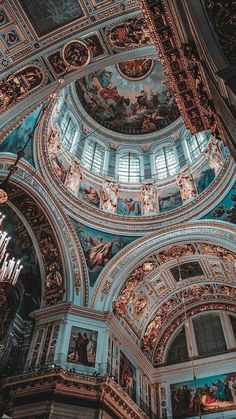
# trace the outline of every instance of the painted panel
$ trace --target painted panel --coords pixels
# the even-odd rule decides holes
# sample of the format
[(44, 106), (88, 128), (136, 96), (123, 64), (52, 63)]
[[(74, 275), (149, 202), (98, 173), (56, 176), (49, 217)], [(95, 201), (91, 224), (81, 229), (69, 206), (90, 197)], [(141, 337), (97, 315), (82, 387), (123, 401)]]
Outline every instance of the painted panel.
[(122, 351), (120, 351), (120, 372), (119, 383), (122, 388), (135, 400), (136, 396), (136, 369), (135, 367)]
[(86, 329), (73, 326), (71, 332), (67, 358), (68, 362), (94, 367), (95, 365), (97, 345), (97, 340), (98, 332), (96, 331)]
[(207, 166), (203, 168), (200, 173), (197, 173), (194, 177), (194, 178), (197, 188), (199, 194), (203, 192), (212, 182), (214, 180), (215, 176), (214, 170), (209, 168), (208, 166)]
[[(204, 274), (200, 265), (199, 262), (191, 262), (183, 264), (180, 265), (180, 269), (181, 277), (182, 279), (186, 279), (192, 277), (204, 275)], [(179, 267), (177, 266), (174, 267), (170, 269), (173, 276), (176, 281), (179, 281)]]
[(124, 198), (118, 198), (118, 201), (117, 212), (119, 215), (132, 216), (140, 216), (141, 214), (141, 202), (136, 199), (135, 197), (128, 196)]
[(114, 256), (122, 249), (128, 244), (132, 242), (137, 237), (130, 237), (120, 236), (108, 233), (103, 232), (84, 226), (80, 224), (75, 224), (75, 227), (78, 237), (79, 238), (84, 252), (87, 264), (89, 274), (90, 282), (90, 286), (94, 286), (96, 280), (101, 271), (112, 258)]
[(34, 0), (20, 0), (20, 3), (24, 10), (34, 27), (39, 36), (44, 35), (69, 23), (83, 16), (84, 14), (78, 0), (60, 0), (54, 1), (42, 0), (39, 2), (37, 2), (37, 8)]
[(205, 415), (205, 414), (221, 412), (228, 410), (236, 409), (236, 372), (232, 373), (217, 375), (209, 377), (174, 384), (170, 386), (171, 390), (172, 402), (173, 418), (184, 418), (197, 415), (198, 414)]
[(204, 219), (217, 219), (223, 221), (232, 222), (230, 223), (236, 224), (236, 181), (235, 183), (230, 191), (227, 195), (216, 208), (205, 216)]
[(182, 205), (182, 201), (180, 192), (178, 188), (172, 188), (162, 192), (159, 196), (159, 205), (160, 213), (167, 211), (169, 211), (179, 207)]
[[(5, 152), (16, 154), (19, 150), (23, 148), (28, 139), (28, 136), (32, 131), (36, 123), (39, 114), (41, 109), (41, 107), (36, 110), (29, 116), (10, 134), (7, 137), (0, 145), (0, 153), (7, 153)], [(33, 165), (32, 146), (32, 141), (31, 139), (28, 145), (27, 145), (25, 150), (25, 154), (23, 158)]]

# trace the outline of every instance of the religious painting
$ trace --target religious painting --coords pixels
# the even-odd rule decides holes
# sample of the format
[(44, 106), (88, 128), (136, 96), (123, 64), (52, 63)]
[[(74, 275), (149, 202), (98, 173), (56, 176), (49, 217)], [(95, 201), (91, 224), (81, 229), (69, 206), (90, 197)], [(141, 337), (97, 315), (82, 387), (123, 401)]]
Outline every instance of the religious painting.
[(209, 168), (209, 166), (207, 166), (203, 168), (199, 174), (198, 172), (195, 176), (195, 182), (199, 194), (201, 193), (211, 184), (215, 177), (215, 173), (214, 170)]
[(130, 397), (134, 400), (136, 399), (136, 369), (135, 367), (122, 351), (120, 351), (120, 364), (119, 379), (119, 383), (122, 388), (128, 393)]
[[(167, 126), (176, 120), (179, 116), (179, 112), (174, 98), (168, 91), (166, 78), (165, 78), (160, 61), (156, 60), (150, 72), (147, 72), (146, 76), (136, 79), (135, 74), (142, 74), (142, 67), (139, 62), (137, 66), (134, 61), (131, 67), (127, 67), (127, 63), (123, 63), (123, 72), (125, 67), (130, 76), (129, 79), (115, 66), (108, 66), (103, 70), (97, 71), (77, 81), (76, 86), (78, 97), (85, 109), (92, 118), (104, 127), (119, 133), (138, 135), (157, 131)], [(130, 80), (133, 72), (135, 78)]]
[(205, 216), (204, 219), (216, 219), (229, 222), (235, 224), (236, 224), (236, 183), (235, 183), (230, 191), (227, 195), (216, 208)]
[(80, 185), (79, 197), (91, 205), (96, 207), (99, 208), (100, 204), (100, 193), (95, 187), (91, 185), (86, 182), (82, 182)]
[(53, 69), (56, 74), (61, 74), (65, 72), (67, 67), (61, 56), (61, 54), (59, 50), (48, 57), (48, 59)]
[[(23, 148), (28, 139), (29, 134), (32, 132), (36, 123), (38, 116), (41, 111), (41, 106), (30, 115), (13, 131), (8, 135), (4, 141), (0, 143), (0, 153), (13, 153), (15, 156), (17, 152)], [(31, 140), (26, 147), (24, 151), (25, 153), (23, 159), (27, 160), (29, 163), (33, 165), (32, 141), (32, 140)]]
[(104, 49), (100, 40), (99, 39), (97, 35), (92, 35), (90, 36), (85, 38), (85, 41), (88, 47), (94, 58), (95, 58), (103, 54), (104, 54)]
[(1, 36), (7, 48), (10, 48), (14, 46), (20, 42), (21, 42), (20, 36), (19, 35), (15, 29), (12, 29), (5, 32), (2, 32)]
[(199, 262), (195, 261), (191, 262), (189, 262), (187, 263), (181, 264), (170, 269), (170, 270), (176, 281), (180, 281), (180, 275), (182, 280), (193, 277), (200, 276), (204, 275), (204, 274), (200, 265)]
[(3, 26), (8, 24), (10, 21), (4, 9), (2, 8), (0, 8), (0, 27), (4, 27)]
[(97, 345), (98, 333), (99, 332), (74, 326), (71, 328), (71, 333), (68, 351), (67, 361), (71, 363), (81, 364), (86, 366), (95, 367)]
[(138, 237), (130, 237), (120, 236), (113, 234), (102, 232), (76, 223), (75, 228), (79, 239), (82, 246), (87, 264), (89, 274), (90, 282), (90, 286), (94, 286), (97, 278), (101, 271), (112, 258), (114, 256), (128, 244)]
[(146, 22), (143, 17), (134, 17), (122, 20), (121, 22), (116, 23), (108, 28), (106, 34), (107, 40), (111, 47), (118, 50), (124, 49), (137, 46), (145, 45), (151, 42), (150, 32)]
[(182, 201), (180, 192), (178, 188), (171, 188), (164, 191), (159, 195), (159, 209), (160, 213), (176, 209), (182, 205)]
[(236, 374), (234, 371), (233, 373), (221, 374), (199, 379), (179, 383), (171, 385), (172, 410), (174, 419), (199, 416), (210, 414), (236, 409)]
[(21, 5), (32, 24), (38, 35), (42, 36), (62, 27), (67, 24), (82, 17), (84, 14), (79, 1), (77, 0), (59, 0), (52, 2), (53, 1), (43, 0), (37, 3), (37, 7), (35, 7), (35, 0), (19, 0)]
[(64, 45), (64, 46), (62, 50), (62, 57), (66, 65), (70, 66), (74, 68), (78, 68), (86, 66), (90, 61), (91, 55), (90, 56), (90, 51), (86, 44), (84, 42), (76, 40), (74, 40)]
[(137, 198), (129, 196), (122, 198), (118, 198), (117, 213), (117, 214), (121, 215), (130, 216), (140, 216), (141, 214), (141, 203)]
[(147, 77), (151, 72), (154, 64), (155, 64), (154, 60), (150, 59), (143, 58), (139, 59), (131, 60), (117, 64), (117, 68), (119, 72), (121, 75), (129, 80), (140, 80)]

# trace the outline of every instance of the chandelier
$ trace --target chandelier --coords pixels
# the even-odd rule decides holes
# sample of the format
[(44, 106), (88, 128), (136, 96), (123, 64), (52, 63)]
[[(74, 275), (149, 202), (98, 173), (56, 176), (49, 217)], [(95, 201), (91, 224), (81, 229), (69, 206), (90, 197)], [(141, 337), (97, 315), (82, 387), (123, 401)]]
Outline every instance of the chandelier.
[[(20, 260), (16, 261), (14, 257), (11, 259), (9, 259), (9, 254), (7, 253), (7, 249), (9, 241), (10, 241), (11, 237), (7, 235), (7, 232), (0, 230), (0, 283), (3, 282), (12, 284), (14, 286), (16, 283), (20, 273), (23, 267), (20, 263)], [(5, 217), (5, 215), (0, 214), (0, 228), (2, 224)]]

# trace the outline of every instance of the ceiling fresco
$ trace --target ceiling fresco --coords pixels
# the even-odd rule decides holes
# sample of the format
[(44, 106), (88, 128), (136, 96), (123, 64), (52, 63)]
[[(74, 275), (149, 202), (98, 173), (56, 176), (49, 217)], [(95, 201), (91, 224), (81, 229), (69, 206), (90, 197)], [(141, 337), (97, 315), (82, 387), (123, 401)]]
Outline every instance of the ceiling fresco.
[(27, 16), (33, 25), (38, 35), (41, 36), (53, 31), (83, 16), (84, 14), (79, 1), (75, 0), (56, 0), (58, 1), (42, 0), (37, 3), (37, 7), (35, 7), (35, 0), (20, 0), (20, 3), (24, 10)]
[(102, 71), (93, 73), (76, 82), (78, 96), (87, 113), (100, 124), (113, 131), (119, 133), (139, 135), (154, 132), (162, 129), (174, 122), (179, 116), (179, 112), (174, 97), (170, 94), (160, 61), (156, 59), (153, 65), (152, 60), (140, 59), (137, 60), (127, 61), (116, 66), (108, 66)]

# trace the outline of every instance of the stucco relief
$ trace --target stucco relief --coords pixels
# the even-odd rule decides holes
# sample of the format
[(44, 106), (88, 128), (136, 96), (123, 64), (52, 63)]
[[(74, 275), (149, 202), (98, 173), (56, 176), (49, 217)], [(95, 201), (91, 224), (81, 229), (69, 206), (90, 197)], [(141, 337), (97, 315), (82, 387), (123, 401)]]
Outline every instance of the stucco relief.
[(47, 83), (48, 78), (47, 73), (40, 64), (36, 62), (32, 62), (32, 63), (28, 65), (23, 67), (15, 72), (4, 78), (0, 83), (0, 112), (4, 112), (19, 101), (26, 97), (34, 91), (38, 89)]

